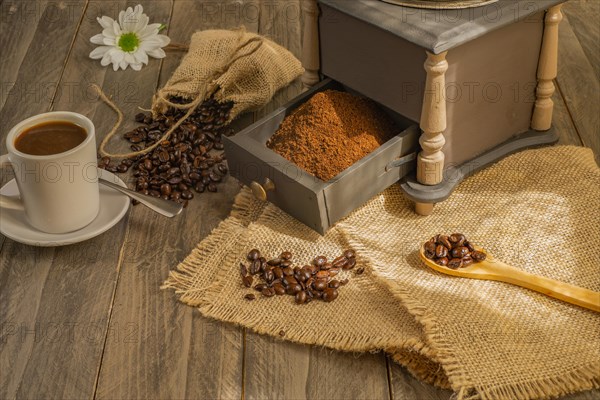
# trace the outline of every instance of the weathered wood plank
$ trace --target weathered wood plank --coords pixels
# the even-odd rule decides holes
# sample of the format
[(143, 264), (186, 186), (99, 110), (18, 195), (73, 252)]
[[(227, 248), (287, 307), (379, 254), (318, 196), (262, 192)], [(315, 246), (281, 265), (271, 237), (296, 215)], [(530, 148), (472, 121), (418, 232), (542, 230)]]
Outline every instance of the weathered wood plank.
[(571, 27), (581, 44), (582, 48), (594, 70), (598, 80), (600, 80), (600, 23), (600, 1), (594, 0), (570, 0), (563, 6), (563, 11), (568, 17)]
[(388, 399), (389, 395), (385, 358), (383, 354), (355, 354), (339, 352), (312, 346), (308, 346), (287, 342), (271, 337), (247, 333), (246, 337), (245, 376), (244, 399), (264, 399), (268, 398), (285, 399)]
[(559, 134), (559, 142), (556, 144), (563, 145), (576, 145), (581, 146), (582, 144), (581, 139), (578, 134), (572, 120), (571, 116), (568, 111), (567, 106), (559, 90), (554, 93), (552, 100), (554, 101), (553, 124)]
[[(0, 74), (2, 77), (2, 85), (0, 88), (0, 110), (4, 105), (6, 100), (9, 95), (18, 96), (26, 89), (26, 82), (20, 82), (20, 86), (15, 86), (20, 66), (24, 59), (30, 46), (36, 32), (32, 27), (37, 27), (45, 14), (45, 10), (47, 5), (47, 1), (28, 1), (12, 2), (5, 4), (0, 4), (0, 55)], [(63, 18), (68, 18), (68, 15), (63, 14)]]
[(388, 370), (390, 381), (390, 390), (392, 399), (397, 400), (447, 400), (451, 398), (453, 392), (449, 390), (445, 390), (434, 387), (434, 386), (420, 381), (414, 377), (403, 367), (388, 358)]
[[(98, 384), (97, 398), (239, 398), (242, 394), (243, 333), (241, 329), (206, 319), (193, 309), (177, 302), (175, 294), (171, 291), (160, 291), (159, 287), (167, 277), (169, 269), (173, 268), (222, 220), (229, 215), (234, 197), (239, 190), (239, 184), (229, 177), (216, 193), (204, 193), (193, 199), (183, 214), (171, 221), (139, 206), (133, 209), (124, 247), (124, 255), (109, 332), (114, 327), (133, 322), (139, 328), (132, 344), (108, 340)], [(188, 43), (193, 32), (200, 29), (237, 27), (244, 18), (241, 7), (248, 2), (232, 1), (224, 2), (208, 2), (178, 1), (174, 3), (168, 34), (174, 43)], [(163, 64), (159, 80), (154, 82), (154, 86), (163, 86), (179, 64), (184, 53), (169, 53)], [(240, 119), (235, 125), (237, 129), (253, 121), (251, 116)]]
[(600, 115), (596, 105), (600, 103), (600, 82), (597, 78), (591, 65), (583, 50), (581, 45), (570, 24), (569, 18), (565, 16), (559, 28), (559, 60), (557, 81), (559, 90), (564, 99), (578, 133), (584, 145), (591, 148), (596, 155), (596, 159), (600, 164), (600, 125)]

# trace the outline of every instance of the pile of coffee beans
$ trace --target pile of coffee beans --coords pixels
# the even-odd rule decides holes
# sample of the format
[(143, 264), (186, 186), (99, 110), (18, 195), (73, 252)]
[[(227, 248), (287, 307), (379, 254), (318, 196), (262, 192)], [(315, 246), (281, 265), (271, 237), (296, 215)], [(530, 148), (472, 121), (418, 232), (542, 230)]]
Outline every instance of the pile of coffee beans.
[[(248, 264), (240, 262), (240, 274), (243, 286), (254, 289), (264, 297), (272, 297), (278, 295), (294, 295), (296, 304), (304, 304), (316, 300), (331, 302), (338, 298), (340, 288), (348, 283), (348, 279), (339, 280), (338, 275), (342, 270), (350, 270), (356, 266), (356, 256), (354, 250), (346, 250), (338, 257), (330, 261), (323, 255), (315, 257), (309, 265), (295, 266), (292, 260), (292, 252), (284, 251), (276, 258), (268, 260), (256, 249), (252, 249), (247, 255)], [(256, 294), (250, 293), (243, 296), (248, 300), (256, 300)], [(253, 286), (256, 279), (257, 283)]]
[[(194, 193), (217, 192), (217, 186), (228, 172), (223, 151), (222, 136), (234, 134), (227, 124), (233, 102), (220, 103), (212, 98), (202, 103), (191, 116), (174, 131), (168, 139), (161, 142), (159, 146), (149, 153), (121, 161), (119, 164), (113, 164), (108, 156), (99, 159), (98, 167), (113, 173), (125, 173), (131, 168), (136, 179), (135, 184), (136, 191), (148, 195), (182, 203), (186, 206), (188, 201), (194, 197)], [(135, 116), (135, 120), (142, 125), (124, 134), (123, 137), (131, 143), (130, 147), (132, 151), (139, 151), (156, 143), (170, 127), (183, 117), (186, 111), (171, 108), (167, 113), (154, 119), (151, 115), (140, 113)], [(185, 103), (183, 99), (175, 98), (171, 101), (177, 103)]]
[(427, 258), (432, 260), (439, 265), (447, 267), (451, 269), (456, 269), (469, 266), (475, 262), (479, 262), (485, 260), (487, 254), (476, 250), (463, 234), (459, 233), (455, 233), (448, 236), (441, 234), (436, 235), (424, 244), (424, 253)]

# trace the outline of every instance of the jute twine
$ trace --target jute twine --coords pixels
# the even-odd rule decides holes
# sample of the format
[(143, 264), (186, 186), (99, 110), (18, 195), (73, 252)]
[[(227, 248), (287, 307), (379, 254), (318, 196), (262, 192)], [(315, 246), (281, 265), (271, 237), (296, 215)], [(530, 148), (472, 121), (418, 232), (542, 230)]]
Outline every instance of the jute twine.
[[(460, 231), (506, 262), (530, 272), (600, 291), (600, 272), (593, 249), (600, 248), (600, 172), (589, 149), (573, 147), (557, 147), (520, 152), (464, 181), (449, 199), (437, 205), (432, 216), (418, 217), (395, 184), (333, 227), (325, 236), (320, 236), (271, 204), (258, 203), (245, 188), (237, 198), (232, 214), (172, 272), (163, 287), (175, 289), (181, 301), (198, 308), (203, 315), (236, 324), (277, 338), (283, 329), (286, 340), (353, 352), (385, 350), (420, 379), (456, 391), (458, 399), (527, 399), (552, 397), (600, 386), (600, 314), (504, 283), (449, 277), (422, 266), (417, 251), (420, 244), (435, 233)], [(334, 303), (315, 302), (297, 307), (289, 295), (250, 302), (242, 297), (250, 291), (240, 284), (238, 266), (249, 249), (254, 247), (274, 256), (284, 249), (292, 251), (299, 263), (308, 261), (316, 254), (335, 255), (348, 246), (357, 250), (359, 263), (367, 268), (365, 274), (351, 277)]]
[[(194, 112), (201, 103), (209, 98), (214, 97), (221, 102), (233, 101), (234, 105), (230, 113), (229, 122), (243, 112), (259, 108), (267, 104), (279, 89), (289, 84), (303, 72), (300, 62), (288, 50), (261, 36), (247, 32), (242, 28), (233, 31), (221, 30), (212, 30), (199, 32), (193, 35), (188, 52), (165, 86), (156, 93), (153, 99), (152, 111), (155, 118), (171, 109), (186, 110), (185, 114), (174, 123), (161, 137), (156, 143), (141, 150), (125, 153), (110, 153), (106, 148), (111, 139), (117, 132), (123, 120), (123, 114), (116, 104), (95, 83), (92, 87), (103, 101), (117, 114), (117, 120), (99, 146), (99, 154), (113, 158), (129, 158), (150, 153), (171, 136)], [(179, 97), (189, 101), (182, 104), (170, 101), (174, 97)], [(174, 45), (170, 50), (183, 50), (188, 47), (182, 45)]]

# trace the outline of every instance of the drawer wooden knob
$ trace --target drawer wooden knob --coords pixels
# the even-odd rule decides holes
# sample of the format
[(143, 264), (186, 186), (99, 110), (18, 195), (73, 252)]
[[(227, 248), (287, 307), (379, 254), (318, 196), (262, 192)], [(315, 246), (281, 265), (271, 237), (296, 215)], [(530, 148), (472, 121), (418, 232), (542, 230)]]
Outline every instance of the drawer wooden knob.
[(250, 187), (254, 195), (258, 200), (265, 201), (267, 200), (267, 192), (275, 189), (275, 185), (269, 178), (265, 178), (265, 180), (262, 185), (255, 181), (251, 181)]

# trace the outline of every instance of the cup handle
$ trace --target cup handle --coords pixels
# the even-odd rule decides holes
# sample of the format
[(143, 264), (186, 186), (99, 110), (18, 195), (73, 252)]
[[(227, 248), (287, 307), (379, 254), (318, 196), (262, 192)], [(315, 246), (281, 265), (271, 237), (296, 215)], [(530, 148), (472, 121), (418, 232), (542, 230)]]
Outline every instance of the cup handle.
[[(19, 197), (15, 197), (0, 195), (0, 208), (5, 209), (24, 210), (24, 206), (23, 203)], [(10, 162), (7, 155), (0, 155), (0, 168), (2, 168), (10, 166)]]

